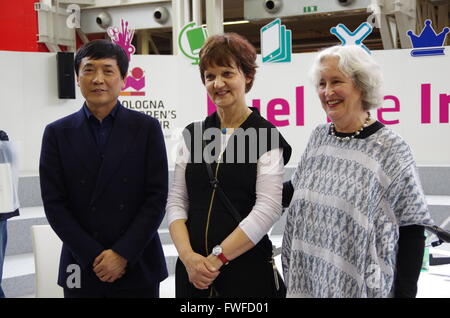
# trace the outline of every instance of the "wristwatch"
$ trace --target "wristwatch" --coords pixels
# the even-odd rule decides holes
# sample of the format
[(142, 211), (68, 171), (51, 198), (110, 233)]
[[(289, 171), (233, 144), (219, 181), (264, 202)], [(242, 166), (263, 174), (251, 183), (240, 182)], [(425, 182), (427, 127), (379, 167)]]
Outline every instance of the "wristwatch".
[(212, 254), (216, 256), (221, 260), (224, 265), (227, 265), (229, 262), (229, 260), (224, 256), (222, 248), (220, 245), (217, 245), (213, 248), (212, 253)]

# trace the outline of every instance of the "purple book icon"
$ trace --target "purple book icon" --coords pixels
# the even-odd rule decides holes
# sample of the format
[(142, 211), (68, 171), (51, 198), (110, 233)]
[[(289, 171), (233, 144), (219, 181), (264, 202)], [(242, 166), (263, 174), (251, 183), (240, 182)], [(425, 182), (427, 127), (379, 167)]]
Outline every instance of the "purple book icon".
[(126, 81), (125, 86), (123, 90), (124, 90), (130, 87), (138, 91), (145, 87), (145, 76), (143, 75), (143, 71), (140, 67), (136, 67), (131, 71), (131, 75), (126, 78)]

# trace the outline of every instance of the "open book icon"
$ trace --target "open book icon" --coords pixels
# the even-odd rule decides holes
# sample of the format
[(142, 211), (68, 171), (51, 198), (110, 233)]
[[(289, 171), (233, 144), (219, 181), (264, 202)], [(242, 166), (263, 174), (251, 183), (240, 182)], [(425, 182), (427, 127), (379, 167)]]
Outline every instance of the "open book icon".
[(287, 62), (291, 62), (292, 48), (292, 38), (291, 31), (286, 29), (285, 25), (282, 25), (280, 19), (277, 19), (262, 27), (260, 31), (261, 41), (261, 49), (262, 61), (265, 63), (273, 62), (274, 63)]

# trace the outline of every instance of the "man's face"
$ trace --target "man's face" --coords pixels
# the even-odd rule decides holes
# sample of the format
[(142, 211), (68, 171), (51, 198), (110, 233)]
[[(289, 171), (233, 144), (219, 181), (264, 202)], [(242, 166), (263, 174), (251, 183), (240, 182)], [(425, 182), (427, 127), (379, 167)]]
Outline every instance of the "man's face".
[(79, 68), (79, 74), (77, 78), (77, 82), (89, 108), (108, 107), (112, 109), (117, 102), (117, 99), (125, 83), (124, 78), (121, 77), (120, 70), (115, 59), (110, 58), (98, 59), (92, 59), (89, 57), (84, 57), (81, 61)]

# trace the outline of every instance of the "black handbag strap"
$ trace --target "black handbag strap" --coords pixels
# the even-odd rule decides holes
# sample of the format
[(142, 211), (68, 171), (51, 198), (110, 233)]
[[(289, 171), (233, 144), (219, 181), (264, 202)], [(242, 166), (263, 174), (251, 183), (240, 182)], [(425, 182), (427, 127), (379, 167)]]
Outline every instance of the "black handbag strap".
[(211, 164), (205, 161), (206, 168), (207, 170), (212, 188), (215, 189), (224, 204), (226, 208), (231, 214), (237, 223), (239, 223), (243, 220), (241, 216), (229, 199), (224, 192), (218, 180), (214, 175), (212, 169)]
[[(237, 223), (239, 223), (242, 221), (242, 217), (231, 202), (222, 189), (218, 180), (214, 174), (210, 163), (206, 160), (205, 161), (204, 159), (211, 186), (215, 189), (225, 205), (227, 209), (231, 214)], [(204, 150), (206, 146), (206, 141), (202, 138), (202, 142), (203, 148)], [(202, 122), (202, 132), (206, 131), (205, 130), (205, 124), (206, 123)]]
[[(212, 188), (215, 189), (226, 208), (230, 213), (238, 224), (243, 220), (242, 216), (240, 214), (234, 206), (233, 204), (227, 196), (220, 185), (219, 181), (214, 174), (210, 163), (206, 160), (204, 160), (206, 168), (210, 181)], [(272, 253), (269, 254), (262, 246), (256, 244), (256, 247), (259, 247), (259, 250), (262, 251), (265, 256), (272, 258)], [(202, 138), (203, 150), (206, 146), (206, 141)], [(202, 133), (205, 129), (205, 124), (203, 121), (202, 126)]]

